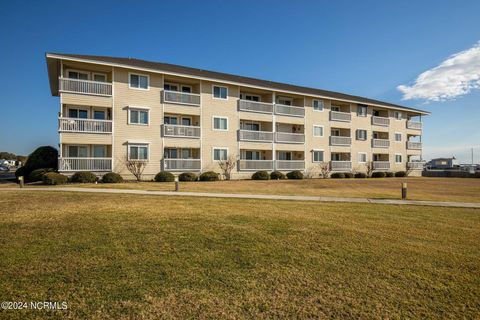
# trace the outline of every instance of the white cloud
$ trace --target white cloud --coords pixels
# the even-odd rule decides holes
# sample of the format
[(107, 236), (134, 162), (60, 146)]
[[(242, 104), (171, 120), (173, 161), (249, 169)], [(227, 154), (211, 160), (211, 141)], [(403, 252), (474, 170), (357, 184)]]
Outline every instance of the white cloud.
[(403, 93), (403, 100), (418, 99), (424, 99), (428, 101), (442, 101), (454, 99), (455, 97), (467, 94), (473, 90), (480, 88), (480, 41), (474, 46), (467, 50), (454, 54), (437, 66), (420, 74), (411, 86), (405, 85), (400, 85), (396, 88)]

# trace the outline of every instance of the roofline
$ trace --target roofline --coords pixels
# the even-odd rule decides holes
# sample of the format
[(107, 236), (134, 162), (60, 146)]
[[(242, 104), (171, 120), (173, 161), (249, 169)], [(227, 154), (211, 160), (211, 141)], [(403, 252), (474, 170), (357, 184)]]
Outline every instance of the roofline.
[[(298, 94), (311, 97), (337, 100), (347, 102), (361, 104), (365, 104), (365, 102), (349, 99), (341, 99), (325, 95), (317, 95), (295, 91), (285, 90), (272, 87), (252, 85), (241, 82), (218, 79), (193, 75), (186, 73), (180, 73), (168, 71), (163, 71), (156, 69), (138, 67), (126, 64), (108, 62), (91, 59), (87, 59), (68, 56), (52, 53), (46, 53), (46, 58), (58, 59), (103, 65), (138, 70), (146, 72), (165, 74), (175, 76), (188, 77), (200, 80), (213, 81), (258, 89), (275, 91), (293, 94), (299, 95)], [(422, 110), (398, 106), (398, 107), (383, 105), (385, 104), (368, 103), (368, 105), (411, 112), (415, 112), (424, 115), (428, 115), (431, 113)], [(316, 89), (314, 88), (304, 88), (309, 89)]]

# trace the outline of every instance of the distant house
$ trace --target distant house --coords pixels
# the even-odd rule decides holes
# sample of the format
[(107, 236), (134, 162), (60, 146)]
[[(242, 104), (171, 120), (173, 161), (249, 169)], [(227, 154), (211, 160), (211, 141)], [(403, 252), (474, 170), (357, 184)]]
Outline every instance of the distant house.
[(429, 162), (427, 163), (427, 167), (430, 169), (458, 169), (460, 165), (455, 157), (451, 157), (453, 158), (439, 158), (433, 159)]

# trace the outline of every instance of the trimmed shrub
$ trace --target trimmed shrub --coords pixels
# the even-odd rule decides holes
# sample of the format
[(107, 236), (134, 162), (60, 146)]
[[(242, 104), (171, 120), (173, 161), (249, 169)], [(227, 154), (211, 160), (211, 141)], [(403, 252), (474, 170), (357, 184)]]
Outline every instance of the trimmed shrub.
[(252, 176), (252, 180), (269, 180), (270, 178), (270, 176), (267, 171), (256, 171)]
[(394, 177), (395, 175), (395, 173), (393, 172), (388, 171), (390, 172), (385, 172), (385, 176), (388, 177)]
[(48, 172), (51, 172), (55, 171), (51, 168), (43, 168), (39, 169), (36, 169), (30, 172), (27, 180), (30, 182), (35, 182), (42, 181), (43, 175)]
[(345, 173), (339, 172), (336, 172), (332, 173), (330, 177), (334, 179), (341, 179), (345, 178)]
[(406, 172), (404, 171), (399, 171), (395, 173), (395, 177), (406, 177)]
[(54, 172), (47, 172), (42, 176), (42, 180), (44, 184), (49, 185), (59, 185), (66, 184), (68, 181), (68, 177), (62, 174), (61, 174)]
[(212, 171), (208, 171), (203, 173), (199, 176), (199, 180), (202, 181), (218, 181), (219, 179), (219, 174), (215, 172)]
[(37, 169), (46, 168), (53, 168), (53, 170), (57, 170), (58, 166), (58, 151), (54, 148), (50, 146), (43, 146), (38, 148), (28, 156), (27, 160), (24, 166), (18, 169), (15, 173), (16, 177), (23, 176), (28, 180), (30, 172), (31, 172)]
[(350, 172), (346, 172), (345, 174), (344, 172), (345, 178), (354, 178), (354, 174)]
[(179, 181), (196, 181), (198, 177), (197, 176), (195, 173), (191, 172), (185, 172), (179, 175)]
[(71, 182), (80, 183), (93, 183), (97, 181), (97, 176), (91, 172), (87, 171), (82, 171), (80, 172), (76, 172), (71, 176), (70, 180)]
[(101, 181), (103, 182), (101, 183), (119, 183), (123, 182), (123, 179), (121, 175), (117, 173), (113, 172), (109, 172), (109, 173), (104, 174)]
[(363, 172), (357, 172), (354, 177), (357, 178), (367, 178), (367, 174)]
[(386, 176), (385, 172), (381, 171), (376, 171), (374, 172), (373, 172), (371, 176), (373, 177), (371, 178), (384, 178)]
[(164, 171), (160, 171), (162, 172), (157, 173), (154, 179), (156, 183), (157, 182), (171, 182), (175, 181), (175, 177), (172, 173)]
[(304, 174), (300, 171), (296, 170), (294, 171), (288, 172), (286, 175), (288, 179), (300, 179), (298, 180), (304, 179)]
[(285, 173), (284, 175), (282, 172), (278, 171), (273, 171), (272, 173), (271, 171), (270, 178), (273, 180), (281, 180), (286, 179)]

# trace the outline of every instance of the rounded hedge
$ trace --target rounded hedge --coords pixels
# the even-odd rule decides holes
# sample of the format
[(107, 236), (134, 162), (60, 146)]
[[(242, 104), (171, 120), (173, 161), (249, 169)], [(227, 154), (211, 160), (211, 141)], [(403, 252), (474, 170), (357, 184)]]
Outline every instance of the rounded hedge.
[(195, 173), (191, 172), (185, 172), (179, 175), (179, 181), (196, 181), (198, 177), (197, 176)]
[(399, 171), (395, 173), (395, 177), (406, 177), (406, 172), (404, 171)]
[(395, 173), (393, 172), (388, 171), (390, 172), (385, 172), (385, 176), (388, 177), (394, 177), (395, 175)]
[(278, 171), (273, 171), (272, 173), (271, 171), (270, 178), (273, 180), (281, 180), (286, 179), (285, 173), (284, 175), (282, 172)]
[(97, 181), (97, 176), (91, 172), (87, 171), (80, 171), (82, 172), (77, 172), (72, 175), (70, 179), (71, 182), (80, 183), (93, 183)]
[(350, 172), (346, 172), (345, 174), (344, 172), (345, 178), (354, 178), (354, 174)]
[(41, 169), (36, 169), (30, 172), (27, 180), (30, 182), (35, 182), (42, 181), (43, 177), (44, 174), (48, 172), (52, 172), (55, 170), (52, 168), (39, 168)]
[(372, 178), (384, 178), (386, 175), (386, 173), (382, 171), (377, 171), (372, 173)]
[(345, 173), (339, 172), (336, 172), (332, 173), (330, 177), (334, 179), (341, 179), (345, 178)]
[(356, 178), (367, 178), (367, 174), (363, 172), (358, 172), (353, 176)]
[(123, 182), (123, 179), (121, 175), (117, 173), (113, 172), (109, 172), (109, 173), (104, 174), (101, 181), (103, 182), (101, 183), (119, 183)]
[(254, 173), (251, 178), (253, 179), (251, 180), (269, 180), (270, 178), (270, 176), (267, 171), (258, 171)]
[(62, 174), (61, 174), (54, 172), (47, 172), (42, 176), (42, 180), (44, 184), (49, 185), (57, 185), (66, 184), (68, 181), (68, 177)]
[(57, 171), (58, 165), (58, 151), (54, 148), (50, 146), (43, 146), (38, 148), (29, 155), (26, 162), (23, 167), (19, 168), (15, 173), (16, 177), (23, 176), (28, 182), (29, 175), (33, 170), (44, 168), (52, 168)]
[(162, 172), (157, 173), (154, 179), (156, 183), (157, 182), (171, 182), (175, 181), (175, 177), (172, 173), (164, 171), (160, 171)]
[(212, 171), (208, 171), (203, 173), (199, 176), (199, 180), (202, 181), (218, 181), (219, 179), (219, 174), (215, 172)]
[(286, 175), (288, 179), (303, 179), (304, 177), (304, 176), (303, 172), (296, 170), (294, 171), (288, 172)]

